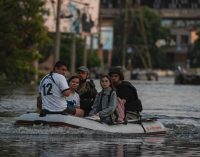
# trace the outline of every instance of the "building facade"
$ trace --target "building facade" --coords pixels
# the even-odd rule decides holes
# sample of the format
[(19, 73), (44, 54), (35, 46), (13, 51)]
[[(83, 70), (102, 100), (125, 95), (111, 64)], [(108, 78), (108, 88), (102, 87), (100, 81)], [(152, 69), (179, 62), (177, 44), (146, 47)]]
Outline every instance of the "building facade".
[(163, 53), (166, 53), (169, 59), (177, 65), (185, 66), (189, 65), (190, 59), (190, 53), (194, 42), (197, 38), (196, 34), (197, 27), (200, 26), (200, 0), (101, 0), (100, 19), (100, 26), (112, 26), (112, 22), (114, 18), (120, 14), (124, 9), (126, 5), (126, 2), (130, 2), (129, 3), (133, 9), (135, 5), (147, 6), (153, 9), (158, 12), (161, 16), (162, 20), (162, 25), (169, 28), (171, 32), (172, 38), (170, 44), (163, 46), (162, 49)]
[[(92, 28), (90, 32), (96, 32), (93, 35), (94, 42), (93, 48), (98, 48), (98, 44), (101, 43), (103, 51), (106, 52), (108, 60), (112, 57), (110, 52), (112, 51), (113, 47), (113, 23), (114, 19), (120, 15), (125, 9), (127, 1), (130, 5), (129, 7), (133, 8), (137, 5), (138, 6), (147, 6), (153, 9), (158, 12), (161, 16), (162, 20), (162, 25), (169, 28), (172, 34), (172, 38), (170, 44), (162, 46), (162, 51), (167, 54), (168, 58), (176, 65), (180, 65), (185, 66), (190, 62), (190, 54), (193, 44), (197, 37), (195, 34), (197, 26), (200, 26), (200, 0), (65, 0), (62, 2), (76, 4), (79, 8), (77, 13), (86, 14), (84, 13), (89, 12), (92, 18), (93, 22)], [(50, 31), (55, 31), (56, 5), (56, 0), (47, 0), (47, 8), (50, 10), (51, 18), (50, 20), (48, 15), (46, 23)], [(74, 18), (70, 18), (67, 11), (63, 12), (67, 5), (62, 5), (61, 10), (61, 32), (70, 32), (71, 30), (70, 25), (66, 25), (68, 21), (68, 23), (72, 22)], [(78, 28), (71, 32), (80, 32)], [(81, 25), (80, 28), (84, 28)], [(100, 42), (98, 40), (100, 36)], [(76, 17), (75, 15), (71, 17)], [(92, 12), (95, 10), (95, 13)]]

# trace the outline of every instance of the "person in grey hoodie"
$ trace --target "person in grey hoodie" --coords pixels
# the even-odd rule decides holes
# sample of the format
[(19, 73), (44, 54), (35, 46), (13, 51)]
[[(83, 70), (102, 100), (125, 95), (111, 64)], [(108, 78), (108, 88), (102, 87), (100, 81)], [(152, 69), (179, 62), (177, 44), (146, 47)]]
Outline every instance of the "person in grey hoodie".
[(111, 80), (109, 76), (107, 75), (103, 75), (100, 80), (100, 84), (102, 88), (102, 90), (97, 94), (95, 99), (94, 101), (93, 108), (90, 112), (89, 115), (91, 116), (96, 115), (100, 117), (100, 122), (108, 124), (113, 124), (113, 114), (116, 109), (117, 105), (117, 97), (116, 93), (113, 89)]

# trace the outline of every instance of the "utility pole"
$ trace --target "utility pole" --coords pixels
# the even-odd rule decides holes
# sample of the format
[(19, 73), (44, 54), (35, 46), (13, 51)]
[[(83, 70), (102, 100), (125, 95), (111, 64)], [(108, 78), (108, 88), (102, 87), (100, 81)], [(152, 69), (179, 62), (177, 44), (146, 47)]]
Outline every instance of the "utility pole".
[(152, 69), (152, 65), (151, 58), (149, 50), (148, 42), (147, 37), (147, 35), (144, 24), (143, 16), (140, 14), (140, 19), (139, 19), (141, 31), (139, 32), (141, 32), (141, 36), (143, 40), (144, 44), (144, 59), (146, 56), (146, 63), (147, 67), (144, 68), (148, 69), (150, 69), (148, 68)]
[(76, 58), (76, 33), (72, 33), (72, 45), (71, 60), (71, 65), (70, 70), (71, 74), (74, 74), (75, 72)]
[(126, 56), (127, 42), (127, 35), (128, 31), (127, 33), (128, 29), (128, 12), (129, 4), (129, 0), (126, 0), (125, 3), (125, 16), (124, 27), (124, 31), (123, 46), (122, 61), (122, 67), (123, 69), (127, 68), (125, 67), (126, 61)]
[(55, 42), (54, 53), (53, 57), (54, 55), (54, 65), (60, 58), (60, 14), (61, 4), (61, 0), (57, 0), (57, 6), (56, 21), (56, 33)]
[(101, 26), (102, 20), (101, 11), (101, 7), (99, 3), (99, 9), (98, 22), (99, 22), (98, 25), (98, 57), (100, 62), (100, 66), (103, 70), (104, 68), (104, 57), (103, 50), (103, 46), (101, 42)]
[(83, 66), (87, 66), (87, 54), (88, 56), (87, 52), (88, 54), (87, 49), (87, 42), (86, 41), (87, 37), (88, 36), (84, 35), (84, 47), (83, 60), (83, 64), (82, 62)]

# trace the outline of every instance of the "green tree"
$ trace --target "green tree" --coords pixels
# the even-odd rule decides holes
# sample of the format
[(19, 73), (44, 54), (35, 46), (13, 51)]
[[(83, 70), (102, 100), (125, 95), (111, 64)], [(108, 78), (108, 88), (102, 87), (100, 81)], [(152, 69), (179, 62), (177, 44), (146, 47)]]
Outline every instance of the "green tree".
[[(71, 64), (70, 66), (71, 61), (69, 60), (71, 60), (72, 46), (72, 35), (68, 33), (64, 34), (62, 34), (61, 39), (60, 55), (60, 59), (64, 61), (65, 63), (66, 61), (66, 63), (70, 70)], [(83, 41), (80, 37), (76, 37), (76, 65), (79, 66), (80, 66), (81, 63), (82, 65), (83, 53), (84, 49), (84, 45)]]
[(0, 72), (6, 75), (7, 80), (18, 82), (28, 82), (32, 80), (34, 75), (36, 71), (33, 67), (33, 61), (39, 58), (40, 54), (40, 50), (46, 46), (49, 42), (48, 32), (46, 27), (44, 26), (44, 22), (43, 15), (48, 12), (44, 8), (45, 1), (39, 0), (0, 0), (0, 31), (1, 29), (0, 36), (0, 56), (2, 59), (1, 63)]
[[(128, 14), (127, 29), (126, 34), (127, 32), (127, 49), (128, 47), (132, 48), (133, 52), (126, 57), (132, 58), (133, 64), (134, 67), (147, 68), (156, 68), (161, 66), (160, 61), (159, 63), (160, 57), (164, 58), (160, 52), (160, 50), (156, 47), (155, 42), (159, 39), (167, 38), (169, 35), (169, 31), (168, 29), (161, 26), (161, 19), (159, 15), (154, 11), (151, 9), (147, 7), (137, 7), (139, 8), (135, 8), (129, 9)], [(125, 19), (124, 14), (121, 14), (121, 16), (115, 20), (114, 25), (114, 47), (115, 47), (114, 51), (115, 55), (119, 56), (121, 54), (122, 48), (123, 34), (124, 32), (120, 30), (124, 30), (125, 23), (124, 19)]]
[[(72, 46), (72, 35), (69, 33), (62, 33), (61, 38), (60, 56), (60, 59), (66, 63), (70, 70), (71, 65), (70, 65)], [(80, 36), (76, 36), (76, 67), (82, 66), (83, 61), (84, 45), (85, 45), (84, 41)], [(88, 50), (88, 56), (87, 63), (88, 67), (100, 66), (99, 65), (99, 60), (96, 51)]]

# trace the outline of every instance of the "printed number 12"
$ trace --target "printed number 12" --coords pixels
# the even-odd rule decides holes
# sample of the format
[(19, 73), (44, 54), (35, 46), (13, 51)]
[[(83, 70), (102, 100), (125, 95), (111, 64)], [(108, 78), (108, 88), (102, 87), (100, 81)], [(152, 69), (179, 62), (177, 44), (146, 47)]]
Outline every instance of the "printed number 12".
[(52, 95), (52, 91), (51, 93), (52, 88), (52, 84), (50, 83), (46, 84), (45, 84), (41, 87), (43, 87), (43, 94), (44, 96), (48, 95)]

